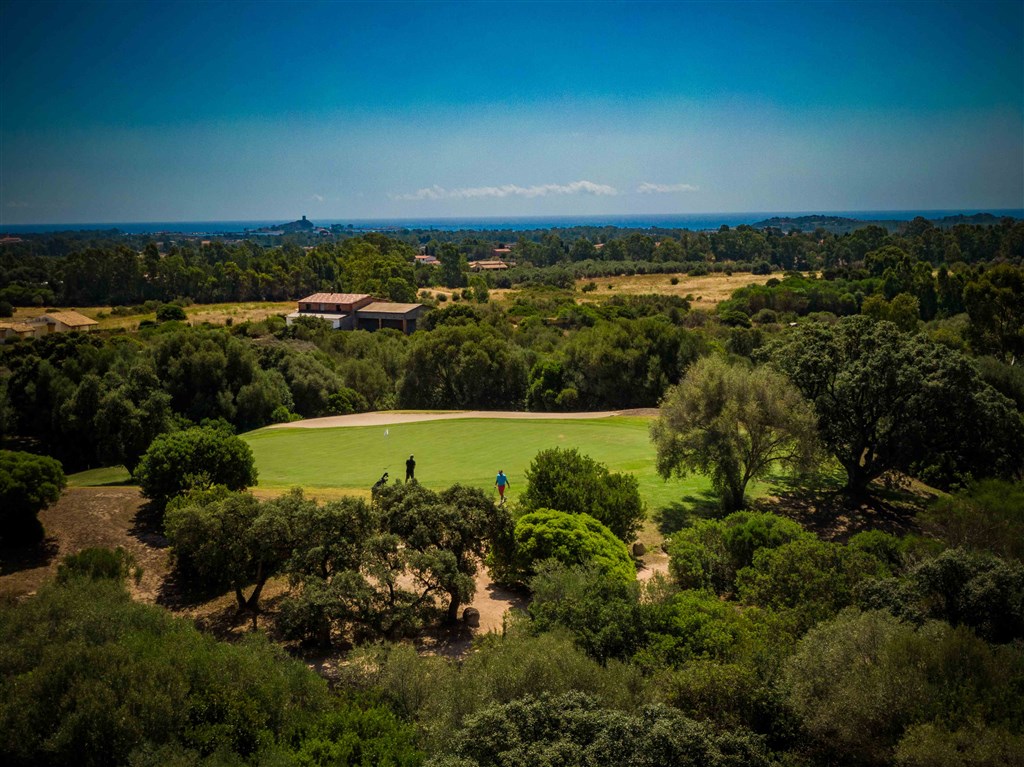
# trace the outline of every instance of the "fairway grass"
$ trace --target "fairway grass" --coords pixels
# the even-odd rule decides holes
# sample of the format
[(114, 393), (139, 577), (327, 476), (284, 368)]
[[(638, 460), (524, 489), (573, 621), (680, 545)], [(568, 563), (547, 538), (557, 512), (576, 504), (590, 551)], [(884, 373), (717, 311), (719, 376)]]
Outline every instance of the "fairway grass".
[(374, 426), (312, 429), (263, 429), (240, 435), (253, 448), (259, 473), (259, 488), (267, 492), (297, 486), (307, 489), (309, 494), (330, 497), (347, 492), (364, 495), (386, 470), (392, 480), (404, 480), (406, 458), (415, 454), (417, 479), (428, 488), (440, 489), (459, 483), (493, 492), (494, 478), (500, 468), (510, 478), (512, 500), (525, 488), (524, 472), (538, 451), (550, 448), (574, 448), (616, 471), (636, 475), (642, 496), (652, 511), (681, 500), (684, 496), (701, 496), (710, 491), (710, 481), (701, 475), (663, 481), (655, 471), (655, 449), (649, 438), (650, 417), (622, 416), (584, 420), (467, 419)]

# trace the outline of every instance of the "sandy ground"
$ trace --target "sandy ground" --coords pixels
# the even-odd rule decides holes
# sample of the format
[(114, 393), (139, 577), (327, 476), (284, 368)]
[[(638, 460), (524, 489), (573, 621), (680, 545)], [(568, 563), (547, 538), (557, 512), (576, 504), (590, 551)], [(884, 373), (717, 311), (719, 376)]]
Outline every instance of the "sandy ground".
[(265, 428), (331, 428), (351, 426), (374, 426), (460, 419), (517, 419), (540, 420), (593, 419), (631, 415), (643, 416), (656, 415), (658, 411), (653, 407), (627, 410), (561, 413), (508, 411), (379, 411), (340, 416), (332, 416), (271, 425)]

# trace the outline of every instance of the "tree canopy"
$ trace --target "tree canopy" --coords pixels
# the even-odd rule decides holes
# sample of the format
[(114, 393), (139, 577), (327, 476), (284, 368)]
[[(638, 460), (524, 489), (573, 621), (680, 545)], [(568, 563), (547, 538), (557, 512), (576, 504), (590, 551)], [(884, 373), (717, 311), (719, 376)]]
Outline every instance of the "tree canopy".
[(657, 469), (664, 478), (698, 471), (709, 475), (725, 509), (730, 512), (743, 506), (746, 487), (751, 480), (767, 475), (776, 466), (796, 470), (810, 468), (814, 459), (816, 422), (812, 408), (784, 377), (764, 367), (751, 370), (741, 365), (730, 365), (718, 357), (705, 357), (693, 365), (679, 385), (668, 390), (662, 402), (659, 418), (651, 426), (651, 435), (657, 449)]
[(37, 518), (39, 511), (58, 500), (67, 482), (60, 462), (52, 458), (20, 451), (0, 450), (0, 541), (7, 544), (37, 540), (42, 537), (43, 530)]

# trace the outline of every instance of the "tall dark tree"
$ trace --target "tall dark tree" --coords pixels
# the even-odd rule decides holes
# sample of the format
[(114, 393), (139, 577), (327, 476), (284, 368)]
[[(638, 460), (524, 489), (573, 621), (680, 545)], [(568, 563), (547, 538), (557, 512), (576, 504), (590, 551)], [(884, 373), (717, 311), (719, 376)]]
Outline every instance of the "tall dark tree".
[(847, 472), (847, 491), (862, 494), (872, 480), (891, 470), (910, 472), (943, 486), (981, 476), (1011, 476), (1019, 472), (1024, 451), (1024, 424), (1011, 402), (983, 382), (972, 364), (961, 354), (919, 336), (906, 336), (890, 323), (859, 316), (843, 318), (834, 325), (815, 323), (803, 325), (789, 338), (769, 348), (766, 353), (816, 407), (822, 441)]

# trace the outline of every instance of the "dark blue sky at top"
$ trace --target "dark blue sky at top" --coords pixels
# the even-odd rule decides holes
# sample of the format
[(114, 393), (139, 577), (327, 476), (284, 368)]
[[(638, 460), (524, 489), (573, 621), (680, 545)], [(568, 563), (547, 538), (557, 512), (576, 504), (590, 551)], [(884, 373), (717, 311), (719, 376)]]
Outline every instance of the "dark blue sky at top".
[(4, 2), (0, 31), (0, 222), (283, 217), (302, 211), (321, 216), (476, 215), (735, 210), (1023, 207), (1024, 198), (1024, 6), (1020, 3), (201, 3)]

